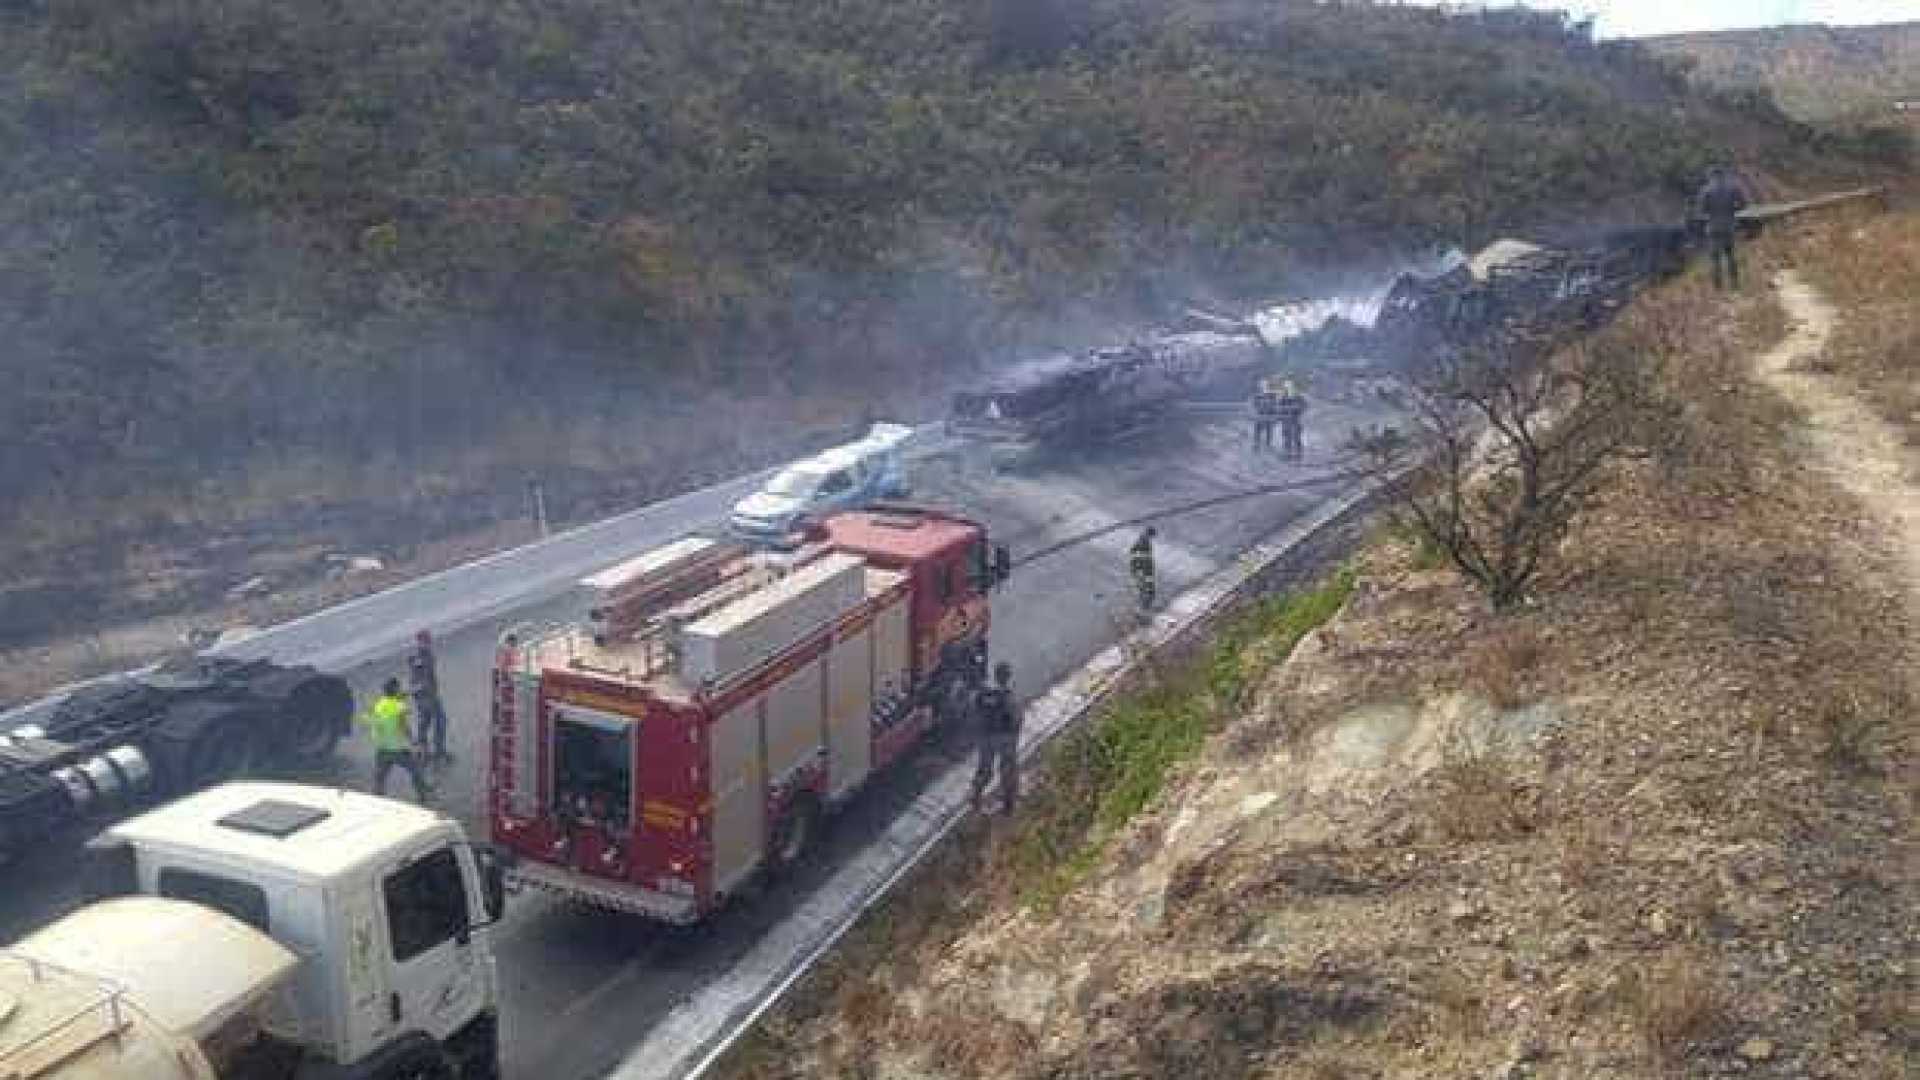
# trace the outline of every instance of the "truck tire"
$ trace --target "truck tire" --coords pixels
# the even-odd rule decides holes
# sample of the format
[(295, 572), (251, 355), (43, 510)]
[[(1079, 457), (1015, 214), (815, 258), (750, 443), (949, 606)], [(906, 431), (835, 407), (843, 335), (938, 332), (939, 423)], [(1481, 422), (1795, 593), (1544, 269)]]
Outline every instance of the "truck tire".
[(770, 839), (767, 857), (769, 876), (776, 878), (783, 876), (803, 861), (815, 842), (820, 824), (820, 806), (816, 797), (810, 791), (795, 797), (775, 826)]
[(382, 1067), (375, 1075), (375, 1080), (456, 1080), (459, 1076), (455, 1062), (444, 1049), (436, 1045), (422, 1044), (410, 1049)]
[(186, 773), (195, 786), (208, 787), (239, 778), (250, 770), (254, 762), (254, 729), (244, 718), (235, 716), (207, 723), (189, 743), (185, 750)]
[(254, 714), (240, 712), (230, 705), (213, 702), (191, 702), (176, 706), (156, 728), (149, 749), (158, 774), (156, 789), (163, 798), (176, 797), (238, 776), (252, 765), (256, 731), (261, 718)]
[(497, 1080), (499, 1072), (498, 1024), (495, 1015), (488, 1013), (477, 1017), (447, 1040), (447, 1049), (450, 1057), (454, 1060), (460, 1080)]
[(277, 729), (277, 750), (289, 764), (308, 767), (324, 764), (333, 757), (337, 744), (349, 729), (353, 708), (352, 692), (343, 680), (330, 676), (319, 676), (302, 681), (288, 693)]

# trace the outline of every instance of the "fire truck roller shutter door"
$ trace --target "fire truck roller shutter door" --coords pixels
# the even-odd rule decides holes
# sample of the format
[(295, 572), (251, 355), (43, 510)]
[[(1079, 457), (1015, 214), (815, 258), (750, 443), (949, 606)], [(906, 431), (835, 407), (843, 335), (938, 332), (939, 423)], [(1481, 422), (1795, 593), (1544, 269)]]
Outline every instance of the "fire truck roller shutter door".
[(911, 690), (911, 646), (908, 614), (909, 604), (903, 601), (891, 605), (878, 614), (872, 626), (874, 663), (873, 672), (873, 696), (877, 701), (890, 696), (904, 695)]
[(712, 817), (713, 888), (719, 893), (730, 893), (758, 864), (765, 849), (765, 777), (762, 766), (760, 733), (761, 699), (752, 699), (741, 703), (712, 723), (710, 743), (711, 790), (714, 803)]
[(769, 689), (765, 697), (767, 770), (769, 783), (791, 783), (811, 765), (822, 759), (824, 653), (803, 665)]
[(837, 800), (852, 792), (865, 778), (871, 766), (871, 728), (873, 649), (873, 627), (871, 623), (833, 646), (827, 658), (827, 737), (829, 752), (829, 797)]

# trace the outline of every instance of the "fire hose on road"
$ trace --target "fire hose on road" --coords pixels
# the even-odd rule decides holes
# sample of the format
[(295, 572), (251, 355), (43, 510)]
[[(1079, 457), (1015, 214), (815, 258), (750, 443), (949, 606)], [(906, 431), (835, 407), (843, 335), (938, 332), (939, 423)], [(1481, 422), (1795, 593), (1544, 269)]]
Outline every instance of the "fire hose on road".
[[(1367, 468), (1345, 470), (1278, 484), (1265, 485), (1183, 503), (1117, 521), (1065, 538), (1013, 559), (1012, 566), (1018, 569), (1066, 550), (1120, 531), (1240, 501), (1271, 495), (1312, 489), (1335, 483), (1363, 480), (1378, 476), (1380, 470)], [(1357, 455), (1345, 455), (1335, 461), (1352, 461)]]

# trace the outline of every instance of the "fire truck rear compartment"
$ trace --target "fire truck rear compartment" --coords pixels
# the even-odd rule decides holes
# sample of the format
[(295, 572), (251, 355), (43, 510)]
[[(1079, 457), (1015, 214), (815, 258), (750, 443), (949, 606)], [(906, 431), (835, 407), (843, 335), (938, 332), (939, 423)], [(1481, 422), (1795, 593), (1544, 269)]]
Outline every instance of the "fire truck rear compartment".
[(557, 705), (553, 711), (554, 733), (553, 790), (558, 811), (573, 818), (606, 823), (616, 831), (625, 831), (631, 821), (634, 789), (636, 723), (629, 718), (596, 710)]

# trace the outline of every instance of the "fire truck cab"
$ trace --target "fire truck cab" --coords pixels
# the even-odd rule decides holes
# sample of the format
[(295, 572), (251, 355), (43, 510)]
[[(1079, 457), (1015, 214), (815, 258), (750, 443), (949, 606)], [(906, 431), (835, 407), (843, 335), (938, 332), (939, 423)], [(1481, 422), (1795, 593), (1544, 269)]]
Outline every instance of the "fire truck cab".
[(903, 756), (940, 723), (947, 703), (976, 682), (985, 668), (990, 590), (1007, 576), (1007, 553), (990, 545), (982, 525), (940, 510), (891, 506), (836, 514), (813, 527), (797, 550), (773, 553), (697, 536), (677, 541), (586, 580), (597, 599), (590, 622), (504, 635), (495, 670), (491, 791), (492, 836), (519, 858), (509, 876), (521, 885), (677, 924), (703, 919), (758, 873), (778, 870), (804, 855), (824, 815), (853, 796), (871, 775)]

